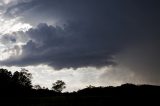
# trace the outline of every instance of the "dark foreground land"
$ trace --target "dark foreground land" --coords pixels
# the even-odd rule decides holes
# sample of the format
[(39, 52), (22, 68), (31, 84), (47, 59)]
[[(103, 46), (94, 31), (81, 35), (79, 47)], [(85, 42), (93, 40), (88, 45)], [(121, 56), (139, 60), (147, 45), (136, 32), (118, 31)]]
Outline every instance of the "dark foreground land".
[(62, 88), (64, 84), (60, 83), (61, 85), (56, 88), (53, 90), (49, 90), (46, 88), (42, 88), (34, 89), (31, 82), (31, 75), (27, 70), (23, 70), (20, 72), (17, 71), (13, 73), (5, 69), (0, 69), (0, 106), (52, 106), (100, 106), (125, 105), (129, 106), (131, 105), (135, 106), (140, 105), (148, 105), (155, 106), (155, 105), (159, 106), (160, 104), (160, 86), (146, 85), (140, 85), (126, 84), (116, 87), (96, 87), (90, 86), (82, 90), (80, 90), (76, 92), (69, 93), (65, 93), (57, 92), (58, 88)]
[(94, 105), (99, 106), (116, 105), (114, 104), (123, 105), (136, 105), (140, 104), (145, 105), (143, 104), (155, 105), (159, 105), (160, 103), (160, 87), (158, 86), (145, 85), (137, 86), (130, 84), (126, 84), (119, 87), (110, 87), (100, 88), (102, 87), (96, 88), (88, 88), (81, 90), (77, 92), (69, 93), (57, 93), (53, 91), (45, 90), (40, 90), (20, 91), (21, 92), (18, 91), (11, 94), (3, 95), (0, 100), (0, 106), (10, 105), (11, 106), (96, 106)]

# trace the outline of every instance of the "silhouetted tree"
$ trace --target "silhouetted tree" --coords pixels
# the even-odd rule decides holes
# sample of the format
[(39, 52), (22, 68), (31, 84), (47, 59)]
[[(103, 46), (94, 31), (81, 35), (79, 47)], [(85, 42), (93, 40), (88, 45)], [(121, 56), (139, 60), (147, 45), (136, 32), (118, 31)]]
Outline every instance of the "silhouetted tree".
[[(144, 99), (143, 104), (144, 102), (153, 100), (153, 104), (157, 98), (160, 94), (160, 86), (143, 85), (125, 84), (115, 87), (110, 86), (108, 87), (95, 87), (91, 85), (84, 89), (80, 90), (76, 92), (68, 93), (59, 93), (64, 89), (66, 88), (66, 83), (61, 80), (57, 80), (54, 84), (53, 82), (52, 90), (47, 89), (49, 88), (42, 87), (39, 85), (35, 85), (33, 88), (35, 88), (36, 89), (32, 89), (32, 87), (31, 81), (32, 75), (25, 69), (23, 69), (19, 72), (17, 71), (12, 74), (11, 72), (5, 69), (0, 69), (0, 106), (4, 106), (4, 103), (9, 103), (9, 105), (14, 105), (18, 106), (25, 105), (37, 105), (35, 106), (42, 105), (38, 103), (41, 103), (45, 105), (56, 105), (60, 103), (60, 104), (64, 105), (68, 104), (75, 105), (93, 105), (98, 104), (98, 106), (104, 104), (104, 105), (108, 105), (109, 103), (113, 104), (114, 102), (120, 100), (126, 102), (123, 100), (130, 101), (134, 101), (133, 100), (138, 102)], [(44, 97), (47, 99), (42, 99), (42, 97)], [(108, 100), (108, 102), (105, 101)], [(61, 97), (58, 96), (60, 95)], [(7, 100), (2, 100), (5, 99)], [(128, 106), (128, 101), (127, 104)]]
[(42, 89), (45, 90), (50, 90), (48, 88), (43, 86)]
[(64, 82), (61, 80), (57, 80), (56, 82), (52, 84), (52, 90), (56, 91), (57, 92), (62, 92), (62, 90), (66, 88), (66, 86), (65, 82)]
[(8, 89), (9, 88), (12, 76), (12, 73), (10, 72), (6, 69), (0, 69), (0, 89), (6, 89), (7, 88)]
[(33, 89), (34, 89), (38, 90), (43, 88), (39, 85), (35, 85), (34, 84)]
[(85, 88), (95, 88), (95, 86), (90, 85)]
[(32, 77), (31, 73), (27, 72), (29, 71), (25, 69), (22, 69), (19, 73), (18, 71), (14, 72), (14, 73), (12, 77), (12, 80), (15, 86), (24, 88), (28, 88), (31, 89), (32, 87), (31, 79)]

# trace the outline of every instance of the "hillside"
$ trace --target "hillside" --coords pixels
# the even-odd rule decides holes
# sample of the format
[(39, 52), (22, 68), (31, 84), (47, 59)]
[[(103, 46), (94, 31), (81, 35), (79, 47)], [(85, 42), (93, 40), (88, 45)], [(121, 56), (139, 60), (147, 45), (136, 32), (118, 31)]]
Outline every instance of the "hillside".
[(67, 106), (73, 106), (78, 105), (76, 106), (81, 106), (88, 105), (86, 106), (94, 105), (101, 106), (99, 105), (118, 104), (124, 104), (128, 105), (128, 103), (134, 104), (137, 105), (138, 103), (147, 104), (154, 104), (159, 103), (160, 93), (160, 86), (148, 85), (143, 85), (125, 84), (115, 87), (109, 86), (111, 87), (96, 87), (90, 86), (84, 89), (74, 92), (68, 93), (70, 92), (64, 92), (64, 93), (53, 90), (48, 90), (50, 89), (44, 88), (34, 89), (31, 82), (30, 77), (30, 73), (29, 73), (25, 70), (18, 72), (13, 73), (13, 74), (7, 70), (3, 69), (0, 69), (0, 106), (4, 106), (8, 105), (13, 106), (60, 106), (58, 105)]

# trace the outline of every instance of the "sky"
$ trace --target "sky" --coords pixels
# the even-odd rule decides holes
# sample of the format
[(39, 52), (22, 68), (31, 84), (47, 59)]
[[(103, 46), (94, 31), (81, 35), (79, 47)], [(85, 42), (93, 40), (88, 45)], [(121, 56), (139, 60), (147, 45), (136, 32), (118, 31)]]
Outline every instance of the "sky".
[(160, 33), (160, 12), (160, 0), (0, 0), (0, 67), (5, 68), (13, 72), (22, 68), (26, 68), (32, 73), (33, 77), (32, 81), (34, 85), (38, 84), (46, 87), (51, 88), (53, 82), (57, 80), (63, 80), (67, 86), (66, 91), (73, 91), (84, 88), (90, 85), (97, 86), (117, 86), (126, 83), (160, 85)]

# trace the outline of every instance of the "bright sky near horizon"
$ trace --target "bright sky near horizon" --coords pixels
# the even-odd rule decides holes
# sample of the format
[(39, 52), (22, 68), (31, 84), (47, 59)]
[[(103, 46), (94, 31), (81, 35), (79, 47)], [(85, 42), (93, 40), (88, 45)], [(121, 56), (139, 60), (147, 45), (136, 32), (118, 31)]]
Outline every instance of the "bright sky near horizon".
[(38, 84), (51, 88), (52, 83), (58, 80), (63, 80), (67, 85), (66, 91), (71, 91), (83, 88), (89, 85), (98, 86), (116, 86), (125, 83), (148, 84), (153, 84), (160, 85), (160, 55), (159, 57), (160, 52), (159, 48), (160, 46), (159, 39), (160, 41), (159, 32), (160, 22), (159, 20), (160, 16), (159, 12), (160, 8), (159, 6), (160, 2), (155, 0), (129, 0), (107, 0), (109, 1), (104, 0), (100, 1), (96, 0), (60, 0), (62, 1), (54, 0), (0, 0), (0, 64), (1, 68), (7, 68), (13, 72), (22, 68), (28, 69), (33, 75), (33, 84)]

